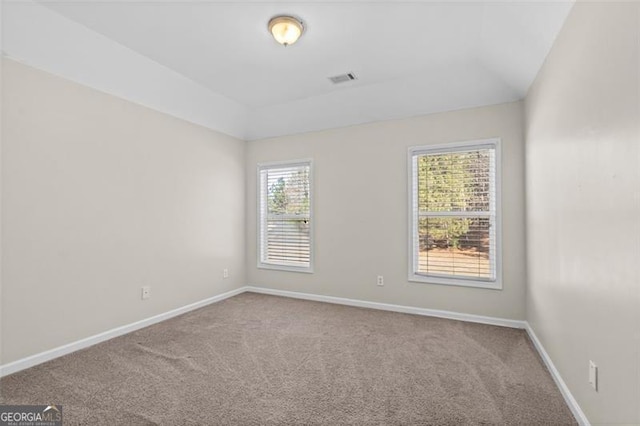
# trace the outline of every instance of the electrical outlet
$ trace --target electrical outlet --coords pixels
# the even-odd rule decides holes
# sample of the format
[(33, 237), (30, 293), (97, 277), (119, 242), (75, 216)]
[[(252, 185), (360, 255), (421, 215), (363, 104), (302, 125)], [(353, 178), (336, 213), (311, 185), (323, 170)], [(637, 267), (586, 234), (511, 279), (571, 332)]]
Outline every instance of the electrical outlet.
[(380, 286), (384, 286), (384, 277), (382, 275), (378, 275), (380, 276), (377, 276), (377, 285)]
[(143, 286), (141, 290), (141, 297), (144, 301), (144, 299), (149, 299), (151, 296), (151, 287), (149, 286)]
[(229, 277), (229, 271), (226, 267), (224, 270), (223, 268), (223, 278), (225, 278), (225, 279)]
[(598, 388), (598, 368), (596, 364), (592, 361), (590, 359), (589, 364), (589, 383), (597, 392)]

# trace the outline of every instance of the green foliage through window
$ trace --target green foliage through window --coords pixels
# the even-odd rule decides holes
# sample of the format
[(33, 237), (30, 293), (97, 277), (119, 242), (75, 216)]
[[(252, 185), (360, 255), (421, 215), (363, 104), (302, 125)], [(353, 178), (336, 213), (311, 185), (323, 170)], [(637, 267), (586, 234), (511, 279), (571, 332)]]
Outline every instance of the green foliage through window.
[(309, 209), (309, 173), (308, 168), (289, 171), (286, 174), (269, 179), (267, 183), (268, 187), (268, 208), (269, 214), (308, 215)]
[[(417, 158), (418, 208), (420, 213), (488, 211), (490, 201), (489, 196), (491, 180), (491, 159), (489, 150), (476, 150), (476, 151), (427, 155), (422, 155)], [(456, 217), (431, 217), (421, 219), (419, 223), (419, 231), (421, 247), (427, 249), (435, 247), (446, 248), (460, 248), (461, 241), (470, 240), (469, 233), (478, 227), (480, 218)]]

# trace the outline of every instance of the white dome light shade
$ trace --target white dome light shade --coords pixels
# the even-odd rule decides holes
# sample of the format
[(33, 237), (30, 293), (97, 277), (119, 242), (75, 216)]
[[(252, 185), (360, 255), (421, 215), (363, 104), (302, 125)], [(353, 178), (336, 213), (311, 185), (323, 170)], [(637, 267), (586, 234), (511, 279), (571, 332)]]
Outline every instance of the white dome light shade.
[(304, 27), (301, 21), (291, 16), (276, 16), (269, 21), (268, 27), (275, 40), (279, 43), (285, 46), (293, 44), (297, 41), (304, 31)]

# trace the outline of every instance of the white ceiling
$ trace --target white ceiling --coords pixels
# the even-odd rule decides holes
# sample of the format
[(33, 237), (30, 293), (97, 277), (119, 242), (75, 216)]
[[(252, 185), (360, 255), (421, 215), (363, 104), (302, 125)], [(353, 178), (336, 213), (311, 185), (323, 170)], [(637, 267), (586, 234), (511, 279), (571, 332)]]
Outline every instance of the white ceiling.
[[(511, 101), (523, 98), (544, 60), (573, 3), (568, 1), (544, 2), (415, 2), (397, 1), (375, 2), (336, 1), (328, 2), (307, 1), (293, 3), (258, 1), (213, 2), (173, 1), (76, 1), (69, 2), (46, 1), (46, 7), (178, 73), (214, 93), (242, 105), (247, 111), (244, 138), (254, 139), (366, 122)], [(308, 28), (297, 44), (284, 48), (271, 38), (266, 29), (268, 18), (281, 13), (298, 15)], [(359, 80), (335, 86), (326, 78), (344, 72), (354, 72)]]

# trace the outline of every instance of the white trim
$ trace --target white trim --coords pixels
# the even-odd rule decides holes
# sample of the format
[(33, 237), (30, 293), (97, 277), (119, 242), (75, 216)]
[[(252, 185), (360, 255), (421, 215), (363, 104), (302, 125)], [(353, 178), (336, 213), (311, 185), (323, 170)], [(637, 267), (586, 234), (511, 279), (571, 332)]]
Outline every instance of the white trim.
[(499, 144), (500, 138), (491, 138), (476, 140), (461, 141), (417, 146), (409, 147), (410, 155), (431, 154), (446, 153), (463, 152), (474, 151), (479, 149), (494, 148)]
[[(420, 283), (441, 285), (460, 286), (493, 290), (503, 290), (502, 275), (502, 157), (502, 147), (501, 138), (495, 137), (486, 139), (454, 142), (432, 145), (412, 146), (408, 148), (407, 174), (408, 202), (408, 281)], [(439, 276), (418, 274), (418, 258), (414, 250), (417, 243), (417, 234), (414, 229), (421, 212), (417, 212), (417, 201), (415, 195), (417, 188), (417, 174), (414, 174), (415, 161), (416, 155), (440, 153), (461, 152), (488, 148), (493, 149), (495, 154), (495, 173), (494, 178), (495, 204), (494, 208), (495, 216), (495, 278), (488, 280), (461, 277), (457, 276)], [(437, 216), (485, 216), (476, 212), (469, 214), (465, 212), (455, 212), (449, 213), (437, 212)]]
[(54, 359), (77, 351), (105, 341), (149, 326), (188, 312), (226, 299), (242, 293), (246, 291), (244, 286), (240, 288), (223, 293), (191, 304), (132, 323), (103, 332), (59, 347), (20, 359), (4, 365), (0, 365), (0, 378)]
[(258, 269), (273, 270), (278, 271), (295, 272), (309, 274), (315, 273), (312, 267), (300, 266), (291, 265), (283, 263), (261, 263), (257, 267)]
[(274, 289), (250, 285), (245, 287), (245, 291), (250, 292), (308, 300), (373, 309), (442, 318), (469, 322), (486, 324), (521, 329), (525, 329), (525, 321), (500, 318), (461, 313), (457, 312), (399, 305), (329, 296), (281, 290)]
[(435, 274), (424, 275), (416, 273), (410, 274), (407, 281), (411, 282), (429, 284), (438, 284), (452, 286), (457, 286), (495, 290), (502, 290), (501, 281), (478, 278), (467, 278), (462, 276), (453, 278), (449, 276), (442, 275), (442, 276)]
[(423, 211), (419, 211), (417, 216), (421, 218), (424, 217), (472, 217), (470, 218), (479, 217), (486, 217), (490, 218), (492, 216), (491, 212), (481, 211), (443, 211), (439, 212)]
[(299, 166), (301, 167), (306, 166), (313, 162), (313, 158), (300, 158), (302, 159), (272, 161), (262, 162), (257, 163), (258, 169), (269, 169), (285, 167), (294, 167)]
[(577, 422), (582, 426), (590, 426), (590, 423), (586, 416), (573, 396), (545, 349), (528, 322), (525, 322), (525, 329), (534, 346), (538, 352), (553, 379), (560, 391), (566, 403), (570, 409)]
[[(305, 159), (275, 161), (271, 162), (263, 162), (257, 163), (256, 169), (257, 187), (257, 235), (257, 262), (256, 267), (260, 269), (277, 270), (282, 271), (314, 274), (315, 254), (314, 245), (315, 237), (314, 202), (315, 197), (314, 178), (314, 162), (312, 158), (303, 158)], [(265, 225), (263, 221), (262, 210), (262, 194), (266, 195), (267, 189), (262, 187), (262, 181), (261, 174), (262, 170), (267, 170), (284, 167), (297, 167), (309, 167), (309, 212), (308, 219), (310, 223), (309, 232), (310, 247), (309, 248), (309, 266), (299, 266), (282, 263), (262, 262), (262, 255), (264, 248), (264, 237), (263, 230)]]

